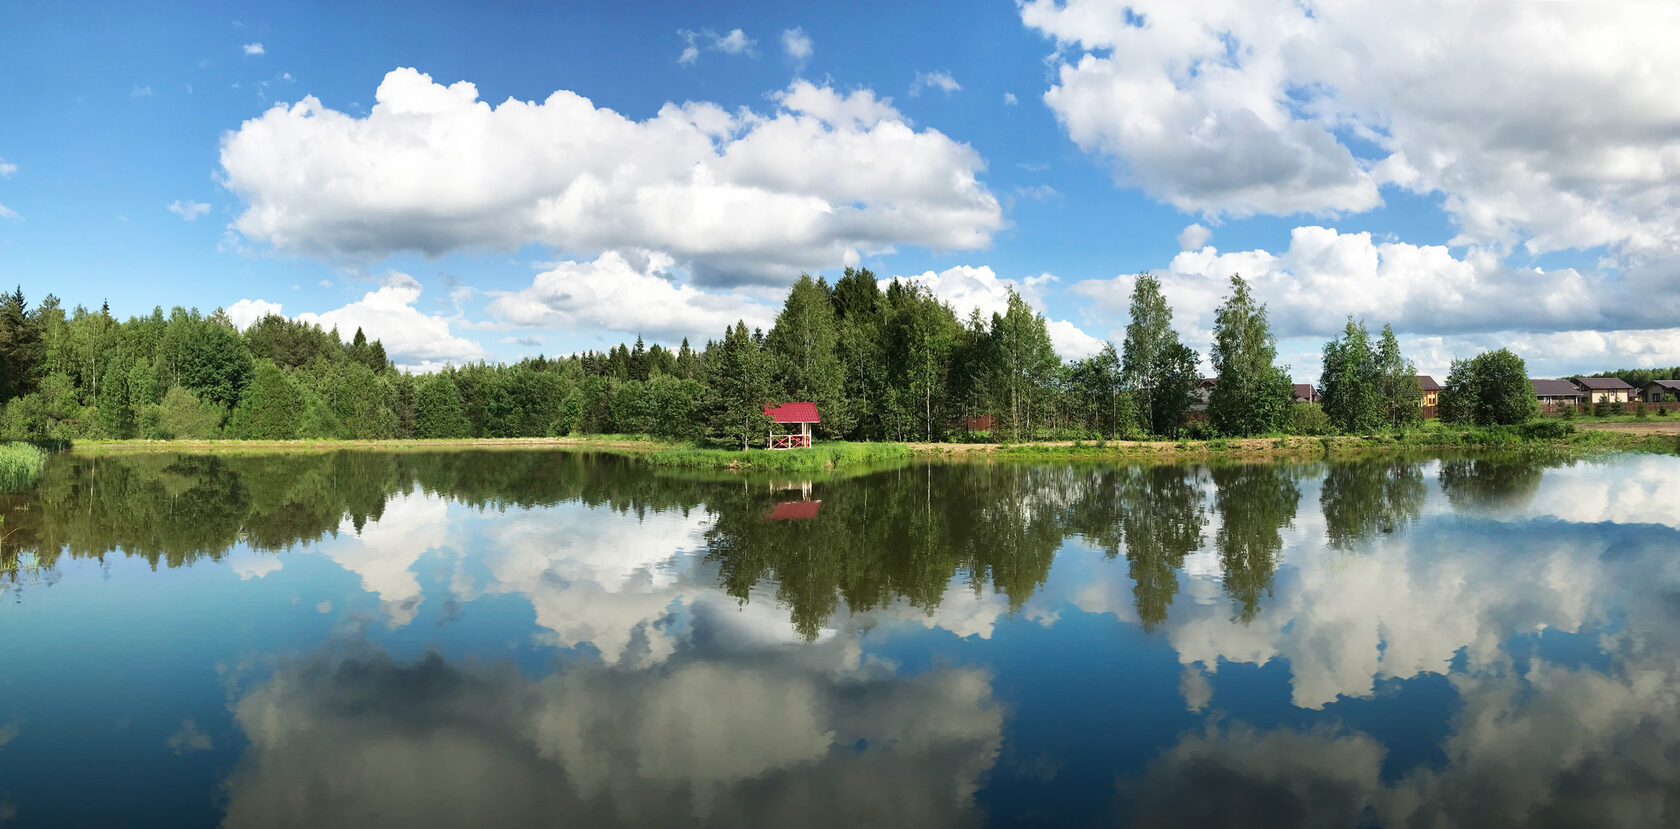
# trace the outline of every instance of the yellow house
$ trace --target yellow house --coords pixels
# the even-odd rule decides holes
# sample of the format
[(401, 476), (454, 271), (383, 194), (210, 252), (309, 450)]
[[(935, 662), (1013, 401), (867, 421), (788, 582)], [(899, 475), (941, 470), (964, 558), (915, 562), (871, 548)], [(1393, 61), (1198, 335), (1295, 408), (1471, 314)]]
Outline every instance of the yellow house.
[(1634, 388), (1621, 379), (1613, 377), (1601, 378), (1579, 377), (1571, 381), (1582, 391), (1585, 402), (1590, 404), (1605, 403), (1625, 403), (1630, 402)]

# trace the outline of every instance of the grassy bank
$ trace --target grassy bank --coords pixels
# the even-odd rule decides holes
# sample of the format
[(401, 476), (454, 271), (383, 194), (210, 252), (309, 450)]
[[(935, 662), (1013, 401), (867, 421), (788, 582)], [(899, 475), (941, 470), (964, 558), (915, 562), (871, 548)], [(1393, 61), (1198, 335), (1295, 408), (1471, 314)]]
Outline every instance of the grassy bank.
[(778, 451), (760, 449), (738, 450), (699, 448), (678, 448), (657, 452), (648, 456), (647, 461), (656, 467), (695, 469), (724, 469), (777, 472), (812, 472), (905, 460), (911, 454), (908, 445), (899, 443), (871, 443), (821, 442), (809, 449)]
[[(808, 472), (862, 467), (897, 462), (913, 456), (932, 458), (990, 457), (1052, 461), (1066, 459), (1129, 461), (1166, 461), (1216, 456), (1293, 457), (1409, 450), (1452, 449), (1540, 450), (1581, 454), (1611, 451), (1680, 452), (1680, 436), (1587, 428), (1548, 419), (1514, 427), (1454, 427), (1433, 423), (1404, 432), (1357, 436), (1269, 436), (1239, 439), (982, 444), (875, 443), (821, 442), (808, 450), (722, 449), (658, 441), (638, 434), (558, 438), (339, 441), (327, 440), (269, 441), (116, 441), (76, 442), (72, 452), (95, 455), (165, 452), (228, 454), (265, 454), (351, 450), (392, 451), (534, 450), (549, 449), (608, 453), (638, 458), (661, 469)], [(35, 455), (38, 475), (40, 450), (21, 444)]]
[(557, 448), (645, 455), (683, 446), (641, 435), (600, 435), (587, 437), (547, 438), (419, 439), (351, 440), (305, 439), (297, 440), (154, 440), (76, 441), (71, 448), (76, 454), (103, 455), (146, 453), (237, 454), (266, 454), (352, 450), (397, 451), (520, 450)]
[(45, 463), (45, 452), (36, 446), (24, 443), (0, 443), (0, 492), (10, 492), (20, 490), (33, 485), (40, 475)]
[(916, 455), (938, 457), (988, 456), (1027, 460), (1087, 459), (1146, 460), (1196, 459), (1217, 456), (1256, 456), (1299, 457), (1406, 450), (1467, 449), (1537, 450), (1582, 454), (1612, 451), (1680, 453), (1680, 439), (1673, 435), (1632, 433), (1606, 430), (1578, 429), (1549, 420), (1516, 427), (1450, 427), (1434, 424), (1410, 432), (1355, 436), (1268, 436), (1255, 438), (1169, 441), (1113, 441), (1011, 444), (912, 444)]
[(238, 454), (270, 454), (324, 452), (347, 450), (435, 452), (440, 451), (561, 449), (615, 454), (642, 458), (654, 466), (671, 469), (764, 471), (769, 472), (812, 472), (902, 460), (911, 454), (905, 444), (822, 442), (807, 450), (772, 451), (763, 449), (737, 450), (708, 448), (659, 440), (642, 435), (602, 435), (585, 437), (541, 438), (403, 440), (314, 440), (268, 441), (231, 440), (121, 441), (77, 441), (71, 451), (88, 455), (116, 455), (146, 453)]

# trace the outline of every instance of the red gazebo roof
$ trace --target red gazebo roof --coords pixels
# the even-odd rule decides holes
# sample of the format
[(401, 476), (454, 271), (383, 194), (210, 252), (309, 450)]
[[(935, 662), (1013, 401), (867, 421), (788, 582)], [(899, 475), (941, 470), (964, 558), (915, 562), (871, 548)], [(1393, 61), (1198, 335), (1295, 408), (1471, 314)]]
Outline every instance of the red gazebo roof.
[(795, 520), (812, 519), (817, 517), (822, 501), (799, 501), (778, 503), (772, 511), (764, 517), (768, 520)]
[(794, 423), (816, 423), (821, 421), (815, 404), (811, 402), (790, 402), (777, 406), (768, 406), (763, 409), (763, 414), (777, 423), (789, 424)]

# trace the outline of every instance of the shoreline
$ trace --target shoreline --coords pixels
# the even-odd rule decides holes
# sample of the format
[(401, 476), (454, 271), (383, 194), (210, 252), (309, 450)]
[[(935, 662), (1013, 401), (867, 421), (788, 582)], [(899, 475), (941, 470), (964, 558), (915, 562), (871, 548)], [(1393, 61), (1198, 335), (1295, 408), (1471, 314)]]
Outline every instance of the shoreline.
[(1475, 449), (1590, 453), (1622, 451), (1680, 453), (1680, 423), (1631, 428), (1629, 424), (1583, 424), (1567, 436), (1525, 439), (1511, 429), (1422, 430), (1410, 433), (1357, 436), (1292, 436), (1198, 440), (1106, 441), (1063, 441), (1024, 443), (908, 443), (820, 442), (812, 449), (781, 451), (704, 448), (631, 435), (587, 437), (348, 440), (141, 440), (76, 442), (66, 451), (77, 456), (100, 456), (160, 453), (209, 454), (276, 454), (349, 450), (384, 452), (554, 450), (608, 453), (637, 458), (657, 467), (741, 471), (819, 471), (914, 458), (953, 461), (974, 459), (1151, 461), (1196, 460), (1219, 457), (1257, 458), (1316, 457), (1340, 454), (1376, 454), (1405, 451)]

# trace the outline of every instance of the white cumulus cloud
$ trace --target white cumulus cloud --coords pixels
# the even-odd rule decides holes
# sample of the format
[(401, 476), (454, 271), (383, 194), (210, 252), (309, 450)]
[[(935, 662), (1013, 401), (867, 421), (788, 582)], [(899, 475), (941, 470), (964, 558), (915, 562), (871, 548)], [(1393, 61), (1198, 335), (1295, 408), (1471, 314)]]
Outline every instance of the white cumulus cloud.
[[(966, 320), (972, 311), (978, 310), (983, 318), (988, 319), (994, 314), (1003, 314), (1007, 309), (1009, 289), (1014, 289), (1039, 313), (1043, 313), (1043, 287), (1057, 280), (1053, 275), (1045, 274), (1020, 281), (1000, 278), (990, 266), (956, 266), (940, 272), (928, 271), (915, 275), (894, 277), (907, 283), (923, 287), (952, 307), (959, 319)], [(1046, 327), (1057, 353), (1066, 360), (1089, 357), (1102, 349), (1104, 343), (1066, 320), (1047, 319)], [(880, 284), (884, 289), (891, 280), (881, 280)]]
[(265, 50), (264, 45), (260, 42), (253, 42), (242, 45), (242, 50), (245, 55), (252, 56), (265, 54)]
[(799, 80), (773, 97), (774, 112), (729, 111), (712, 103), (666, 104), (653, 118), (635, 121), (562, 89), (541, 103), (508, 100), (495, 107), (479, 100), (473, 83), (441, 85), (414, 69), (396, 69), (381, 82), (373, 109), (363, 118), (332, 110), (313, 97), (273, 108), (222, 138), (223, 182), (247, 205), (234, 224), (241, 234), (285, 252), (369, 259), (408, 249), (433, 256), (460, 249), (510, 249), (536, 242), (592, 254), (610, 250), (664, 252), (704, 283), (784, 283), (796, 273), (853, 262), (909, 244), (945, 250), (983, 248), (1003, 223), (999, 202), (977, 178), (985, 164), (975, 150), (932, 129), (917, 130), (889, 104), (866, 89), (844, 93)]
[[(410, 275), (392, 271), (381, 280), (381, 286), (348, 305), (322, 313), (305, 312), (292, 316), (294, 320), (318, 325), (327, 330), (337, 327), (341, 338), (347, 341), (359, 327), (370, 340), (380, 340), (392, 362), (412, 370), (434, 370), (446, 363), (458, 364), (485, 359), (488, 355), (478, 343), (455, 335), (450, 330), (451, 319), (422, 313), (416, 306), (422, 292), (421, 284)], [(228, 306), (227, 313), (237, 326), (244, 328), (268, 313), (283, 314), (280, 304), (258, 299), (243, 299)]]
[(1184, 3), (1173, 0), (1034, 0), (1021, 6), (1023, 23), (1057, 40), (1056, 80), (1044, 97), (1072, 139), (1087, 152), (1113, 162), (1118, 178), (1186, 211), (1228, 215), (1359, 212), (1380, 204), (1379, 187), (1389, 184), (1422, 194), (1438, 194), (1460, 229), (1459, 243), (1507, 248), (1520, 242), (1534, 252), (1605, 245), (1673, 253), (1680, 234), (1680, 140), (1673, 129), (1680, 111), (1669, 80), (1680, 73), (1680, 51), (1671, 47), (1680, 29), (1680, 6), (1664, 3), (1510, 3), (1437, 0), (1374, 4), (1347, 0)]
[(566, 261), (550, 263), (550, 269), (536, 276), (529, 288), (496, 297), (487, 308), (491, 315), (515, 325), (556, 330), (607, 330), (627, 337), (639, 335), (671, 344), (687, 336), (695, 346), (722, 335), (724, 328), (744, 319), (750, 327), (770, 328), (778, 309), (741, 294), (706, 292), (690, 284), (673, 281), (670, 256), (657, 255), (634, 261), (616, 252), (606, 252), (591, 262)]

